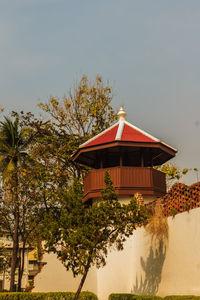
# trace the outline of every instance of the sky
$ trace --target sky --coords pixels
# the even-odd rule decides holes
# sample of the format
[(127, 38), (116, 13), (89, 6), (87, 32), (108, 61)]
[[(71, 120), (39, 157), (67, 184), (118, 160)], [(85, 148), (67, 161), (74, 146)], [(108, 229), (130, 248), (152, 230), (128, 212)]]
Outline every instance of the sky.
[[(109, 80), (114, 92), (114, 98), (112, 104), (117, 110), (122, 104), (127, 113), (127, 120), (142, 129), (178, 149), (177, 157), (170, 161), (181, 168), (200, 168), (200, 35), (200, 0), (195, 0), (67, 0), (0, 0), (0, 107), (5, 107), (5, 115), (13, 110), (38, 112), (37, 103), (46, 102), (50, 96), (62, 97), (84, 73), (92, 80), (98, 75), (102, 76), (105, 82)], [(196, 175), (192, 172), (182, 180), (187, 184), (191, 184), (197, 180)]]

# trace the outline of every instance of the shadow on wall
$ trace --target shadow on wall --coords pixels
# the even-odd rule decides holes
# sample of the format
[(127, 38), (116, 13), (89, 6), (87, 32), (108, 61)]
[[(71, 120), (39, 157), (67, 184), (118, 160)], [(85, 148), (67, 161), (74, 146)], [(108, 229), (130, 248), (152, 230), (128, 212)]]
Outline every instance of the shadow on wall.
[(152, 246), (151, 246), (148, 257), (147, 256), (146, 262), (142, 257), (140, 258), (141, 266), (144, 272), (144, 280), (142, 276), (141, 275), (140, 282), (139, 281), (138, 277), (136, 277), (136, 283), (132, 291), (135, 294), (142, 295), (140, 294), (147, 295), (156, 295), (161, 279), (162, 270), (164, 262), (166, 255), (166, 247), (165, 243), (162, 242), (164, 241), (160, 241), (158, 247), (154, 251)]

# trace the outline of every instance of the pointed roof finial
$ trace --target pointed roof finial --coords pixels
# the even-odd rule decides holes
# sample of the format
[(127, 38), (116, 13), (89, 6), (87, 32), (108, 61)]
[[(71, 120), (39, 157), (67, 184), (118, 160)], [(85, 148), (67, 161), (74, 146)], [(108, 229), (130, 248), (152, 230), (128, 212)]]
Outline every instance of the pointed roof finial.
[(119, 111), (117, 115), (118, 115), (119, 119), (119, 121), (124, 121), (125, 120), (126, 112), (124, 110), (123, 106), (121, 106)]

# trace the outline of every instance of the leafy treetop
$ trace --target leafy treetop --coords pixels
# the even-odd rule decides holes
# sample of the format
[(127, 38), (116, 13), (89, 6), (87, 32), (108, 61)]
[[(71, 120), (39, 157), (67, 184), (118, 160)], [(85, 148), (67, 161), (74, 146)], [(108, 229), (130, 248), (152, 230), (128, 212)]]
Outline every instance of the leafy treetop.
[(64, 128), (67, 134), (76, 135), (80, 137), (89, 137), (95, 135), (100, 132), (109, 127), (112, 122), (116, 119), (116, 115), (111, 105), (110, 104), (112, 100), (112, 91), (108, 82), (105, 86), (103, 82), (102, 77), (97, 76), (94, 82), (89, 81), (89, 80), (85, 74), (81, 79), (79, 83), (75, 85), (74, 89), (69, 91), (68, 95), (66, 95), (61, 99), (52, 96), (47, 104), (40, 103), (39, 105), (43, 111), (47, 112), (55, 123), (57, 126)]

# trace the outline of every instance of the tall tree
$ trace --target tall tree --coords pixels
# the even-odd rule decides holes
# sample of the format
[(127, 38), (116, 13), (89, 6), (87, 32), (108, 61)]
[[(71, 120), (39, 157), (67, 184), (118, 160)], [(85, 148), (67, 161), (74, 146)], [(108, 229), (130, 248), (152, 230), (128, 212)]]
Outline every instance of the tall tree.
[(117, 196), (112, 186), (112, 182), (108, 173), (105, 174), (105, 188), (102, 193), (102, 201), (86, 208), (82, 201), (82, 186), (76, 182), (63, 199), (62, 208), (49, 212), (46, 216), (46, 221), (49, 226), (44, 226), (43, 231), (44, 237), (46, 241), (46, 248), (50, 251), (54, 251), (64, 264), (67, 270), (72, 270), (74, 276), (82, 275), (81, 281), (79, 285), (74, 299), (77, 299), (83, 286), (89, 270), (94, 264), (98, 269), (106, 264), (106, 258), (108, 253), (108, 249), (114, 245), (119, 250), (123, 250), (123, 243), (127, 237), (131, 235), (136, 226), (144, 224), (146, 220), (146, 213), (143, 207), (139, 207), (133, 198), (128, 205), (122, 204), (118, 201)]
[[(15, 274), (17, 266), (18, 253), (19, 249), (19, 234), (20, 212), (19, 185), (19, 169), (23, 166), (25, 166), (25, 163), (28, 156), (27, 150), (35, 135), (35, 133), (30, 133), (30, 130), (21, 126), (17, 117), (16, 117), (14, 121), (10, 119), (5, 117), (4, 121), (0, 122), (0, 170), (2, 175), (4, 188), (4, 194), (3, 199), (4, 203), (12, 206), (13, 215), (12, 218), (13, 230), (10, 232), (12, 236), (13, 243), (11, 263), (10, 284), (10, 291), (14, 291), (15, 287)], [(2, 202), (1, 204), (1, 211), (2, 209)]]
[(17, 264), (17, 259), (19, 244), (19, 211), (18, 194), (17, 190), (18, 186), (18, 177), (17, 170), (23, 154), (24, 154), (24, 145), (25, 145), (23, 137), (23, 132), (19, 131), (18, 122), (17, 118), (13, 123), (10, 119), (6, 118), (4, 119), (6, 120), (0, 123), (0, 150), (1, 168), (3, 176), (4, 181), (7, 185), (7, 193), (9, 185), (9, 194), (13, 199), (15, 204), (14, 205), (15, 216), (14, 223), (13, 244), (11, 266), (11, 270), (10, 291), (14, 291), (15, 277), (15, 272)]
[(101, 76), (96, 76), (96, 79), (94, 81), (90, 81), (86, 75), (84, 75), (78, 84), (75, 84), (74, 88), (69, 90), (68, 95), (66, 95), (61, 99), (51, 96), (47, 104), (42, 103), (39, 105), (43, 111), (47, 112), (58, 126), (63, 128), (67, 134), (74, 135), (87, 138), (100, 132), (109, 127), (112, 122), (116, 119), (116, 116), (113, 109), (111, 105), (112, 97), (112, 90), (109, 84), (110, 83), (104, 84)]
[(74, 162), (73, 161), (71, 155), (78, 149), (79, 145), (91, 137), (97, 134), (110, 126), (116, 118), (115, 112), (111, 105), (112, 97), (112, 90), (109, 83), (105, 84), (100, 76), (97, 76), (95, 80), (91, 82), (84, 74), (79, 83), (77, 83), (63, 98), (51, 97), (47, 103), (42, 103), (38, 106), (46, 113), (46, 117), (51, 121), (48, 125), (47, 133), (43, 139), (42, 144), (45, 143), (51, 145), (49, 151), (49, 155), (51, 155), (51, 161), (55, 160), (55, 156), (59, 162), (59, 167), (62, 173), (64, 169), (68, 171), (69, 179), (73, 179), (73, 177), (83, 177), (87, 170), (88, 169)]

